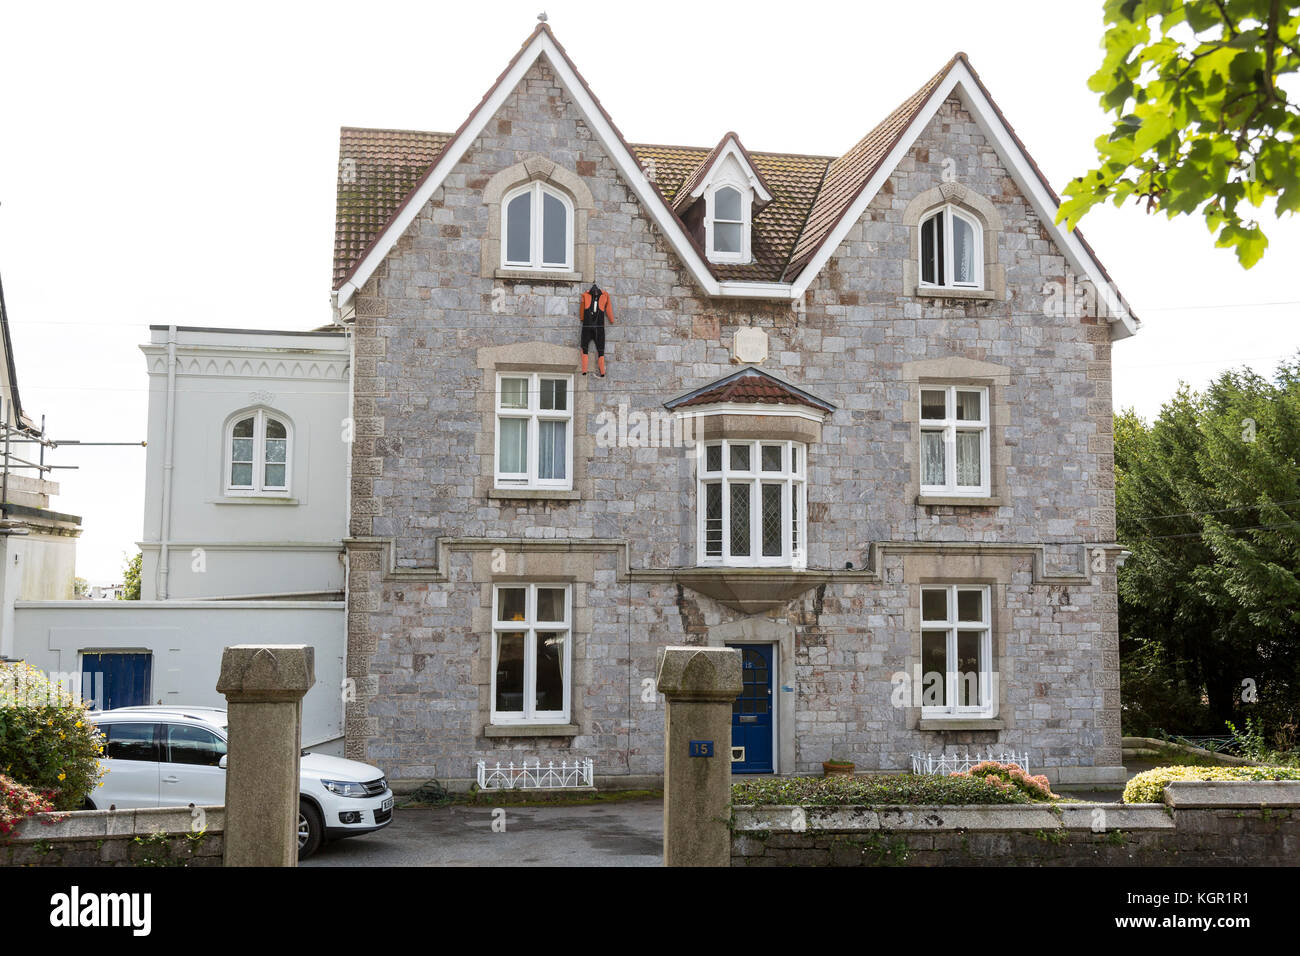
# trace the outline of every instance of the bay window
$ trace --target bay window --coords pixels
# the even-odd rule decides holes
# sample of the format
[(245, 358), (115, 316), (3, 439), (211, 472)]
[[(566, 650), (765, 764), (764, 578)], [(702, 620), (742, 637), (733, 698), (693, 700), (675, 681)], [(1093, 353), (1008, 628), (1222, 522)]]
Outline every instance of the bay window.
[(805, 561), (806, 495), (806, 446), (801, 442), (722, 440), (697, 445), (698, 564), (703, 565), (801, 567)]

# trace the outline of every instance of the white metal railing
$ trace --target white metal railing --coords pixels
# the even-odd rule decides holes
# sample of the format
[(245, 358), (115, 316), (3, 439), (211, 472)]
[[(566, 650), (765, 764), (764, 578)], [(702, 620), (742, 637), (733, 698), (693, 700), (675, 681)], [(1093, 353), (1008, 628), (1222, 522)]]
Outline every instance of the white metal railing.
[(530, 763), (526, 761), (519, 765), (511, 762), (504, 766), (499, 761), (490, 769), (484, 760), (477, 761), (477, 782), (480, 789), (547, 789), (592, 787), (594, 766), (591, 757), (584, 760), (571, 762), (563, 761), (558, 769), (551, 760), (544, 768), (539, 760)]
[(1013, 750), (994, 754), (991, 747), (985, 755), (967, 753), (960, 755), (933, 754), (917, 752), (911, 754), (912, 774), (937, 775), (968, 772), (972, 766), (985, 761), (994, 761), (1005, 764), (1013, 763), (1019, 766), (1027, 775), (1030, 771), (1027, 752), (1016, 754)]

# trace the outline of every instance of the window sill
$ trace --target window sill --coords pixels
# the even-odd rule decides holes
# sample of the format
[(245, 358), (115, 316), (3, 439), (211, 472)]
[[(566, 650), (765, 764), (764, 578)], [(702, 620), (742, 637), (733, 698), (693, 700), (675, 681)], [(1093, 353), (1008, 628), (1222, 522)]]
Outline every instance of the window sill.
[(580, 728), (575, 724), (489, 724), (484, 727), (483, 736), (489, 738), (518, 737), (574, 737), (580, 734)]
[(922, 506), (983, 507), (988, 508), (1000, 507), (1004, 504), (1002, 498), (998, 496), (979, 497), (932, 495), (918, 495), (915, 500), (915, 505)]
[(985, 731), (994, 730), (999, 731), (1005, 729), (1005, 721), (1000, 718), (962, 717), (958, 716), (950, 717), (933, 716), (921, 718), (917, 726), (919, 731)]
[(938, 287), (918, 286), (915, 292), (916, 298), (937, 299), (959, 299), (992, 300), (996, 297), (995, 292), (990, 289), (980, 289), (953, 287)]
[(209, 499), (209, 503), (220, 505), (271, 505), (294, 506), (301, 504), (299, 499), (285, 496), (267, 495), (230, 495)]
[(505, 500), (534, 500), (573, 501), (580, 500), (580, 493), (576, 490), (553, 489), (505, 488), (494, 488), (489, 490), (488, 499)]
[(494, 272), (495, 278), (532, 282), (545, 281), (568, 283), (579, 282), (583, 281), (581, 273), (572, 271), (499, 268)]

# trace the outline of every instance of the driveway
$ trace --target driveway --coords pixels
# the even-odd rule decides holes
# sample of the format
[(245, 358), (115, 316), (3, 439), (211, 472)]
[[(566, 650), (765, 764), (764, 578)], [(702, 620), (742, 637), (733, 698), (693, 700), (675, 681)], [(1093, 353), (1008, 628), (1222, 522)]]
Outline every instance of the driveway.
[(659, 866), (662, 862), (662, 800), (653, 799), (591, 805), (563, 806), (504, 807), (504, 832), (493, 831), (494, 811), (492, 807), (459, 805), (426, 809), (396, 809), (393, 822), (384, 830), (326, 845), (301, 866)]

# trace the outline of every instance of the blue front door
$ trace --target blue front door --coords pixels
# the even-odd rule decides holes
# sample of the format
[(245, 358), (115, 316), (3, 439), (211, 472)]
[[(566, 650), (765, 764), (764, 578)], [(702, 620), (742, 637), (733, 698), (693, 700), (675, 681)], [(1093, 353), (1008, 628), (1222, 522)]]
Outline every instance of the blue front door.
[(774, 675), (773, 660), (773, 645), (734, 645), (742, 653), (742, 693), (733, 703), (732, 730), (732, 747), (744, 747), (744, 760), (732, 764), (733, 773), (774, 773), (773, 734), (774, 729), (773, 694)]
[(86, 653), (82, 654), (82, 693), (85, 700), (94, 700), (94, 708), (102, 710), (149, 704), (151, 695), (152, 655), (148, 653)]

